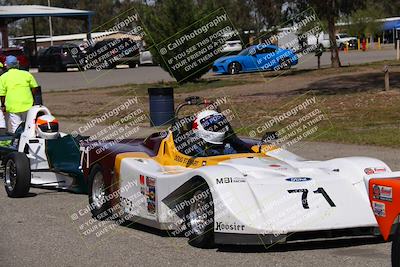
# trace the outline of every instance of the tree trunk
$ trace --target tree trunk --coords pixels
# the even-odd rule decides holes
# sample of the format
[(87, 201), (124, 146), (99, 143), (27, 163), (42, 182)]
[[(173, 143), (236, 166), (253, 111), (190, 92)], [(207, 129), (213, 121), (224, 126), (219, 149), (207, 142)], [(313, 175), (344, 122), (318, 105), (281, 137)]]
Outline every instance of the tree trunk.
[[(337, 68), (342, 66), (339, 58), (339, 52), (336, 41), (335, 18), (334, 14), (330, 13), (327, 18), (328, 22), (328, 27), (329, 37), (331, 44), (331, 67)], [(335, 0), (329, 0), (330, 4), (332, 8), (332, 10), (335, 10)]]

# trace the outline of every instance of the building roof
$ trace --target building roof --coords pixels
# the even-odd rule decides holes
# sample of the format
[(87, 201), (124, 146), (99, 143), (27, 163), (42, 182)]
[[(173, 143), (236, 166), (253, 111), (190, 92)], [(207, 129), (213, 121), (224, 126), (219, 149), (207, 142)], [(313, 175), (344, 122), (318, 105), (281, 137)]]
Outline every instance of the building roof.
[[(54, 41), (67, 41), (82, 40), (86, 39), (87, 36), (86, 33), (80, 33), (76, 34), (64, 35), (53, 36), (52, 39)], [(102, 36), (106, 36), (118, 33), (118, 31), (111, 31), (107, 32), (93, 32), (91, 33), (91, 37), (94, 39), (98, 38)], [(52, 41), (50, 37), (46, 37), (44, 38), (37, 38), (37, 43), (46, 42)]]
[(380, 20), (382, 23), (383, 21), (383, 30), (387, 31), (388, 30), (399, 29), (400, 27), (400, 17), (390, 17), (392, 18), (388, 18)]
[(92, 11), (80, 10), (64, 8), (43, 6), (41, 5), (11, 5), (9, 6), (0, 6), (0, 18), (15, 18), (38, 17), (49, 17), (47, 16), (63, 17), (90, 16), (95, 13)]

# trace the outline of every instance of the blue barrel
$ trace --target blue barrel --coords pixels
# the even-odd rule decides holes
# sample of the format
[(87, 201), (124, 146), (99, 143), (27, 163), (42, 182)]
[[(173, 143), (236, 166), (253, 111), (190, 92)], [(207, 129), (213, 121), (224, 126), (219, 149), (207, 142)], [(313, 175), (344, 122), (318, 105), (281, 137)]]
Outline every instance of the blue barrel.
[(165, 88), (148, 88), (149, 99), (150, 115), (150, 126), (160, 126), (172, 123), (174, 118), (174, 102), (173, 87), (167, 87)]

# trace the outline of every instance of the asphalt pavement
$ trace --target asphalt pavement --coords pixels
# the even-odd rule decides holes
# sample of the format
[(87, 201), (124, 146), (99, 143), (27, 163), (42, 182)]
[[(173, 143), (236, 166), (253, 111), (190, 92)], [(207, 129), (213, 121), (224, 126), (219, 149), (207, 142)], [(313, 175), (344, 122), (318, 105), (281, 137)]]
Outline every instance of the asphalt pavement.
[[(152, 83), (174, 81), (174, 78), (171, 76), (159, 66), (142, 66), (131, 69), (126, 66), (120, 66), (116, 69), (106, 70), (90, 70), (83, 72), (79, 72), (78, 69), (71, 69), (67, 72), (56, 73), (52, 72), (37, 73), (37, 69), (32, 69), (31, 71), (42, 87), (43, 91), (66, 90), (71, 90), (125, 85), (126, 84), (135, 84)], [(381, 50), (358, 51), (350, 50), (347, 54), (340, 50), (340, 56), (343, 66), (385, 60), (394, 60), (396, 57), (396, 50), (389, 48)], [(293, 68), (300, 69), (315, 69), (317, 66), (317, 58), (311, 53), (299, 58), (299, 64)], [(322, 53), (321, 62), (322, 67), (330, 66), (330, 51)], [(204, 77), (211, 77), (215, 75), (209, 72)]]
[[(221, 246), (211, 249), (199, 249), (190, 246), (185, 238), (170, 237), (168, 233), (135, 224), (115, 227), (106, 235), (95, 238), (88, 238), (79, 232), (79, 224), (71, 218), (71, 214), (86, 207), (88, 201), (85, 195), (41, 189), (32, 189), (29, 197), (18, 199), (7, 198), (4, 190), (0, 190), (0, 265), (5, 267), (12, 266), (308, 266), (340, 266), (344, 267), (369, 266), (390, 266), (390, 243), (382, 243), (375, 239), (369, 239), (310, 242), (284, 245), (276, 245), (267, 249), (263, 247), (229, 246)], [(304, 143), (296, 149), (297, 154), (313, 159), (326, 159), (338, 156), (363, 155), (373, 155), (384, 160), (394, 169), (400, 169), (399, 150), (370, 146), (344, 145), (325, 143)]]

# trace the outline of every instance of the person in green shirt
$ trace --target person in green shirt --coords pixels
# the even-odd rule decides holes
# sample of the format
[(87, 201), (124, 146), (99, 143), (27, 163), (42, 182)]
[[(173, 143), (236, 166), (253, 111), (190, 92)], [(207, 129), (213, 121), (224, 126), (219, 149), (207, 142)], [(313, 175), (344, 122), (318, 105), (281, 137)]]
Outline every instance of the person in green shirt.
[(28, 110), (33, 106), (34, 100), (33, 96), (39, 88), (39, 87), (34, 77), (29, 72), (18, 69), (18, 61), (16, 57), (12, 56), (8, 56), (6, 59), (7, 72), (0, 76), (0, 89), (1, 107), (3, 112), (7, 112), (9, 115), (10, 132), (14, 133), (22, 121), (25, 121)]
[[(7, 129), (6, 124), (5, 115), (1, 109), (0, 112), (0, 135), (5, 135), (6, 133), (6, 127)], [(5, 70), (4, 66), (2, 62), (0, 62), (0, 77), (5, 71)]]

